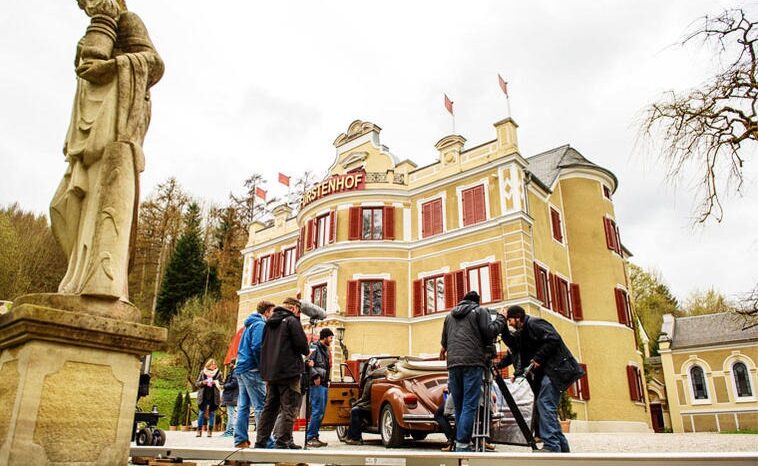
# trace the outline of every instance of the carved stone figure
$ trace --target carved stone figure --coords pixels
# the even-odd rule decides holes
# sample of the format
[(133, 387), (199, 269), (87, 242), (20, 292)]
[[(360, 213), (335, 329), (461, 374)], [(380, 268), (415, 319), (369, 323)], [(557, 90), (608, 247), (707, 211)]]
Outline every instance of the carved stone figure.
[(53, 234), (68, 257), (68, 269), (59, 287), (59, 293), (93, 298), (97, 302), (128, 301), (127, 275), (131, 246), (136, 230), (137, 209), (139, 201), (139, 174), (144, 168), (143, 140), (149, 124), (151, 111), (150, 88), (162, 77), (164, 66), (150, 39), (143, 23), (137, 15), (127, 10), (122, 0), (78, 0), (79, 5), (92, 20), (77, 47), (75, 65), (77, 85), (70, 123), (63, 150), (68, 166), (51, 203), (50, 210)]

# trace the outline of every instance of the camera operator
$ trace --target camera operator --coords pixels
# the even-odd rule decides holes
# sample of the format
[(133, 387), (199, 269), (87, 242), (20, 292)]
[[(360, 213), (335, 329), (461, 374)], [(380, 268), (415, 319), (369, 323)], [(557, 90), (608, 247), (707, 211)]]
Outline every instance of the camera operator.
[(472, 451), (470, 446), (476, 413), (479, 406), (484, 372), (489, 368), (490, 358), (495, 354), (489, 354), (495, 339), (505, 326), (505, 317), (499, 313), (493, 321), (490, 317), (490, 311), (479, 306), (480, 298), (476, 291), (470, 291), (465, 295), (463, 300), (446, 316), (443, 327), (441, 343), (442, 347), (440, 354), (441, 359), (447, 359), (448, 377), (448, 387), (454, 402), (456, 427), (455, 451)]
[(319, 340), (311, 354), (308, 361), (310, 379), (309, 391), (312, 410), (309, 425), (307, 429), (306, 440), (307, 447), (317, 448), (327, 446), (327, 442), (320, 441), (319, 432), (321, 424), (325, 411), (328, 395), (328, 387), (330, 380), (330, 375), (331, 369), (329, 348), (330, 348), (334, 335), (331, 329), (324, 328), (320, 331)]
[(522, 366), (526, 362), (533, 365), (531, 387), (535, 391), (537, 408), (539, 419), (539, 432), (543, 442), (543, 448), (538, 451), (551, 452), (570, 452), (569, 443), (561, 431), (557, 413), (561, 392), (566, 390), (569, 386), (585, 374), (554, 327), (544, 319), (527, 315), (521, 306), (511, 306), (506, 313), (508, 326), (514, 328), (513, 334), (507, 327), (502, 331), (502, 338), (511, 352), (500, 362), (499, 367), (505, 367), (513, 362), (517, 374), (525, 370)]

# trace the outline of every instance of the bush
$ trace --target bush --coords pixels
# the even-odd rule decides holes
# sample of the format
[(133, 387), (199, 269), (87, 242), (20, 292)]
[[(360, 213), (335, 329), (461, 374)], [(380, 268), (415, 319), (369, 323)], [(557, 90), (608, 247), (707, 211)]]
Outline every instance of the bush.
[(182, 412), (182, 425), (187, 426), (192, 426), (192, 418), (190, 394), (189, 392), (186, 392), (184, 398), (184, 406)]
[(184, 403), (183, 396), (181, 391), (179, 391), (176, 398), (169, 425), (172, 426), (177, 426), (179, 425), (182, 409)]
[(558, 413), (560, 420), (567, 420), (576, 419), (577, 415), (572, 408), (572, 402), (570, 397), (566, 391), (562, 391), (558, 407)]

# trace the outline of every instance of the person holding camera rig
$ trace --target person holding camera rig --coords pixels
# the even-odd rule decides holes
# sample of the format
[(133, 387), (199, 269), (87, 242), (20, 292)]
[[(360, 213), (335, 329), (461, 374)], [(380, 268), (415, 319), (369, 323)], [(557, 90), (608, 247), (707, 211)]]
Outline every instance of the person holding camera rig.
[(332, 330), (328, 328), (323, 328), (320, 332), (318, 341), (308, 360), (309, 371), (310, 377), (309, 392), (312, 411), (310, 421), (307, 429), (306, 442), (307, 446), (315, 448), (327, 446), (327, 442), (320, 441), (319, 432), (321, 424), (325, 411), (328, 394), (328, 387), (330, 379), (331, 366), (330, 361), (330, 346), (332, 342), (334, 334)]
[(494, 341), (506, 325), (504, 316), (499, 313), (493, 321), (488, 309), (479, 306), (480, 298), (476, 291), (469, 291), (464, 298), (446, 317), (443, 325), (440, 358), (447, 359), (448, 377), (448, 387), (455, 406), (455, 451), (472, 451), (470, 445), (473, 432), (475, 418), (481, 396), (484, 371), (489, 370), (490, 359), (494, 356)]
[(499, 362), (499, 369), (514, 363), (516, 375), (524, 371), (524, 363), (533, 366), (530, 384), (536, 396), (539, 432), (543, 442), (542, 452), (570, 452), (569, 444), (561, 430), (557, 412), (560, 396), (570, 385), (583, 376), (584, 372), (575, 359), (552, 324), (543, 319), (527, 315), (523, 308), (517, 305), (509, 307), (506, 314), (508, 326), (514, 329), (513, 334), (507, 326), (502, 332), (503, 341), (511, 352)]

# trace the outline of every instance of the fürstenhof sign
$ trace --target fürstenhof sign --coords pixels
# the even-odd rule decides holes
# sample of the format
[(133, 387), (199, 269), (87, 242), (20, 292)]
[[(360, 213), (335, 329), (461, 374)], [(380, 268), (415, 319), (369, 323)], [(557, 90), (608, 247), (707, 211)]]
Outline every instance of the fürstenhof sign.
[(331, 194), (347, 191), (362, 190), (365, 188), (365, 172), (356, 172), (338, 176), (334, 176), (316, 185), (305, 193), (301, 202), (301, 208), (316, 200)]

